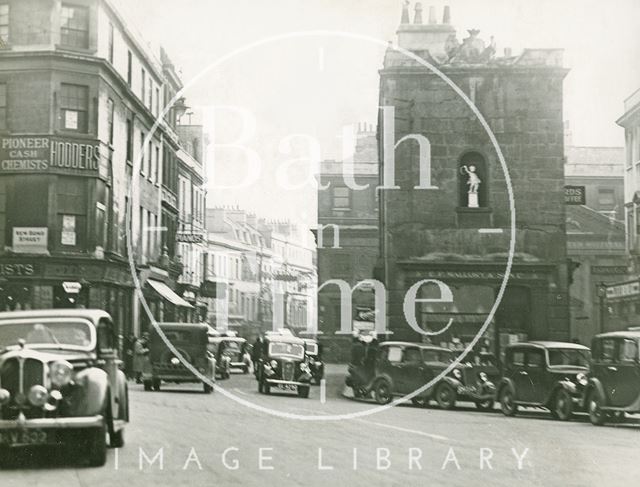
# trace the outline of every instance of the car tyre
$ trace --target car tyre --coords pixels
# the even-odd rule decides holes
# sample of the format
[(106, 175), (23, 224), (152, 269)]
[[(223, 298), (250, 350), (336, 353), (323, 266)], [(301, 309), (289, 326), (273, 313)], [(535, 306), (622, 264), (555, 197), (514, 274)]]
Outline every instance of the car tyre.
[(573, 404), (572, 399), (568, 392), (564, 389), (559, 389), (555, 394), (553, 399), (552, 406), (553, 417), (561, 421), (566, 421), (572, 418), (573, 412)]
[(593, 425), (600, 426), (605, 423), (605, 413), (602, 409), (603, 400), (601, 396), (598, 392), (594, 390), (590, 393), (587, 404), (589, 417), (590, 420)]
[(153, 379), (152, 384), (153, 390), (156, 391), (160, 391), (161, 389), (161, 380), (159, 379)]
[(455, 406), (456, 400), (456, 392), (452, 386), (446, 382), (442, 382), (437, 388), (435, 392), (435, 397), (438, 404), (441, 409), (447, 410), (451, 409)]
[(150, 380), (146, 380), (143, 382), (144, 390), (145, 391), (151, 391), (152, 389), (152, 383)]
[(382, 379), (376, 382), (374, 389), (374, 396), (377, 403), (383, 405), (390, 403), (392, 400), (392, 391), (391, 384), (386, 379)]
[(427, 398), (418, 396), (411, 399), (412, 404), (417, 407), (425, 407), (428, 405), (429, 401)]
[(209, 394), (213, 392), (213, 387), (210, 385), (206, 383), (203, 383), (203, 391), (205, 394)]
[(298, 386), (297, 389), (297, 393), (300, 398), (308, 398), (309, 396), (310, 390), (310, 386)]
[(104, 422), (99, 428), (92, 428), (88, 433), (88, 443), (87, 447), (88, 455), (88, 465), (94, 467), (100, 467), (105, 465), (107, 458), (106, 426)]
[(500, 404), (502, 412), (506, 416), (514, 416), (517, 412), (518, 407), (515, 403), (515, 396), (513, 390), (509, 387), (503, 387), (500, 393)]
[(476, 401), (475, 404), (477, 409), (481, 411), (491, 411), (494, 409), (495, 401), (492, 399), (486, 399), (488, 400), (480, 401)]

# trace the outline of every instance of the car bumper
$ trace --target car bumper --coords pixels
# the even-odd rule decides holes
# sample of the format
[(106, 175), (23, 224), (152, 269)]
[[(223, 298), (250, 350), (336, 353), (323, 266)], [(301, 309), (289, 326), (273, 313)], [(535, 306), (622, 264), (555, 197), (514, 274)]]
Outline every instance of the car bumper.
[(266, 379), (266, 382), (270, 384), (279, 385), (285, 385), (304, 386), (308, 386), (310, 382), (290, 381), (275, 379)]
[(74, 429), (97, 428), (103, 426), (104, 420), (103, 415), (95, 415), (97, 416), (79, 417), (53, 418), (47, 418), (27, 419), (23, 417), (15, 420), (0, 420), (0, 430), (33, 429)]

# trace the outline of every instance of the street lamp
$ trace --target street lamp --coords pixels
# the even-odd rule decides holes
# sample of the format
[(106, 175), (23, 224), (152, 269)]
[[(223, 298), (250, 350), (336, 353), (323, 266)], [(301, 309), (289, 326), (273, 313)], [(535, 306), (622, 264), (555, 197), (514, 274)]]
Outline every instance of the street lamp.
[(606, 290), (606, 286), (604, 282), (599, 282), (598, 285), (597, 293), (599, 300), (599, 328), (601, 334), (605, 331), (605, 304)]

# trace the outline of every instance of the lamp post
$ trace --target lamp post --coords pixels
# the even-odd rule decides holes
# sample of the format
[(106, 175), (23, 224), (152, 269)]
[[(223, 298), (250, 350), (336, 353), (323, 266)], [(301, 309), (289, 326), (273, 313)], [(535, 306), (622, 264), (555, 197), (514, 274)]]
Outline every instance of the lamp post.
[(605, 331), (605, 304), (606, 290), (606, 286), (604, 282), (599, 282), (597, 292), (599, 300), (599, 332), (602, 333)]

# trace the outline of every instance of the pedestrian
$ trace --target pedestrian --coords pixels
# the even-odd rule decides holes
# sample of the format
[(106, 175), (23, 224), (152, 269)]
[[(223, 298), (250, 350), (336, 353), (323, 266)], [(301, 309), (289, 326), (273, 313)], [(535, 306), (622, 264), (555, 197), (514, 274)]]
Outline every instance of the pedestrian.
[(261, 356), (263, 344), (263, 342), (260, 336), (258, 336), (253, 346), (251, 353), (251, 357), (253, 364), (253, 368), (255, 374), (258, 370), (258, 362)]
[(124, 343), (124, 369), (127, 379), (131, 379), (134, 377), (133, 368), (134, 347), (136, 341), (136, 337), (131, 333), (125, 338)]
[(134, 347), (133, 364), (134, 376), (136, 383), (140, 384), (142, 381), (142, 374), (146, 357), (149, 351), (148, 346), (148, 333), (145, 332), (142, 338), (135, 341)]

